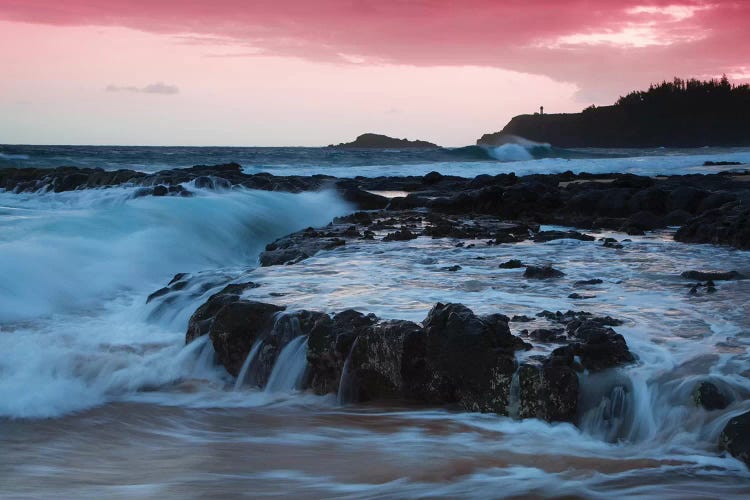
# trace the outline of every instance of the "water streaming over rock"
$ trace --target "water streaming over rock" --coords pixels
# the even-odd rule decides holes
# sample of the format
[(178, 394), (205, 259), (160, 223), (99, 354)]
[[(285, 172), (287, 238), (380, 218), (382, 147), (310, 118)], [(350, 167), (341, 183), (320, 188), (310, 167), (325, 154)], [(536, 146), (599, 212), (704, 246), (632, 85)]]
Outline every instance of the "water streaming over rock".
[(244, 385), (253, 383), (247, 380), (249, 372), (252, 372), (252, 368), (255, 361), (257, 360), (258, 354), (263, 346), (265, 339), (261, 338), (261, 339), (256, 340), (247, 356), (235, 381), (234, 390), (236, 391), (243, 387)]
[(305, 336), (300, 336), (289, 342), (280, 353), (275, 363), (267, 384), (265, 388), (265, 392), (288, 392), (301, 389), (308, 365), (306, 355), (308, 338)]
[(350, 403), (354, 400), (355, 382), (353, 378), (351, 367), (351, 357), (359, 339), (358, 337), (352, 344), (343, 366), (339, 383), (336, 399), (338, 405), (342, 406)]

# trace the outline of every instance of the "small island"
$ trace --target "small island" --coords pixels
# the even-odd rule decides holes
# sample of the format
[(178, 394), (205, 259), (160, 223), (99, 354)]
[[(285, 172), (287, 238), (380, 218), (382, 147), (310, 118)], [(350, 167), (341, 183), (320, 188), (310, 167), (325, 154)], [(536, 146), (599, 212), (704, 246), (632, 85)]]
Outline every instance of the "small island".
[(505, 143), (510, 135), (562, 147), (608, 147), (631, 148), (668, 147), (740, 146), (750, 146), (750, 85), (733, 85), (724, 77), (719, 80), (678, 79), (652, 86), (646, 91), (634, 91), (620, 98), (611, 106), (591, 106), (578, 113), (549, 114), (539, 113), (515, 116), (500, 132), (486, 134), (476, 141), (478, 145), (496, 146)]
[(383, 149), (392, 148), (402, 149), (404, 148), (425, 149), (430, 149), (439, 148), (440, 146), (430, 142), (419, 140), (413, 140), (393, 138), (385, 135), (372, 133), (365, 133), (357, 137), (354, 141), (347, 143), (341, 143), (337, 145), (332, 144), (327, 147), (342, 148)]

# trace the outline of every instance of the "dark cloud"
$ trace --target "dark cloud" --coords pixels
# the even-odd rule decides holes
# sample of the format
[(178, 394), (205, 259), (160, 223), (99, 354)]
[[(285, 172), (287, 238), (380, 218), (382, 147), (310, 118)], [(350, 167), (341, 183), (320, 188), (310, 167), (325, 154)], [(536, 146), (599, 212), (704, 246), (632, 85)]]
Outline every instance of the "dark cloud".
[(150, 84), (143, 87), (131, 86), (108, 85), (105, 89), (108, 92), (119, 92), (142, 93), (149, 94), (172, 95), (179, 93), (179, 88), (174, 85), (169, 85), (159, 82), (158, 83)]

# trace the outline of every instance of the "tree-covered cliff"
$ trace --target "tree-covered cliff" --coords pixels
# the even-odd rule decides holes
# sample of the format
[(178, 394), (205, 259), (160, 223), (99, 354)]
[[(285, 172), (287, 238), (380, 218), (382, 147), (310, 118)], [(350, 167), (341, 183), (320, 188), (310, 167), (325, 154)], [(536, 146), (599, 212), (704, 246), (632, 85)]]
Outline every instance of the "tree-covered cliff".
[(672, 81), (650, 86), (647, 91), (635, 91), (619, 98), (615, 105), (598, 107), (592, 106), (576, 114), (540, 114), (516, 116), (499, 132), (482, 136), (476, 143), (493, 145), (505, 142), (504, 137), (509, 135), (520, 136), (534, 141), (550, 143), (562, 147), (659, 147), (750, 146), (750, 85), (733, 85), (724, 77), (719, 80), (700, 81), (695, 79), (685, 80), (676, 78)]

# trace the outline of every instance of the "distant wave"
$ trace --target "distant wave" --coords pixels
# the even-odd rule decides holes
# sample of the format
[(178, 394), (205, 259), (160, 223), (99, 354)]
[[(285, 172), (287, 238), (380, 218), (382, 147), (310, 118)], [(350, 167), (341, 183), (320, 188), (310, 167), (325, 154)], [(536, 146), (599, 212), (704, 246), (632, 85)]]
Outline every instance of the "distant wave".
[(542, 143), (529, 140), (522, 137), (508, 135), (503, 138), (503, 143), (493, 146), (487, 145), (469, 146), (445, 150), (452, 160), (476, 161), (480, 160), (493, 160), (504, 162), (528, 161), (551, 158), (558, 159), (583, 159), (616, 158), (628, 156), (620, 153), (575, 149), (558, 148), (548, 143)]
[(27, 160), (31, 157), (25, 154), (14, 154), (0, 153), (0, 160)]
[(444, 150), (447, 155), (453, 160), (475, 161), (488, 160), (495, 160), (503, 162), (526, 161), (537, 159), (553, 157), (564, 158), (577, 156), (575, 152), (559, 148), (555, 148), (548, 144), (534, 142), (519, 137), (498, 146), (468, 146)]

